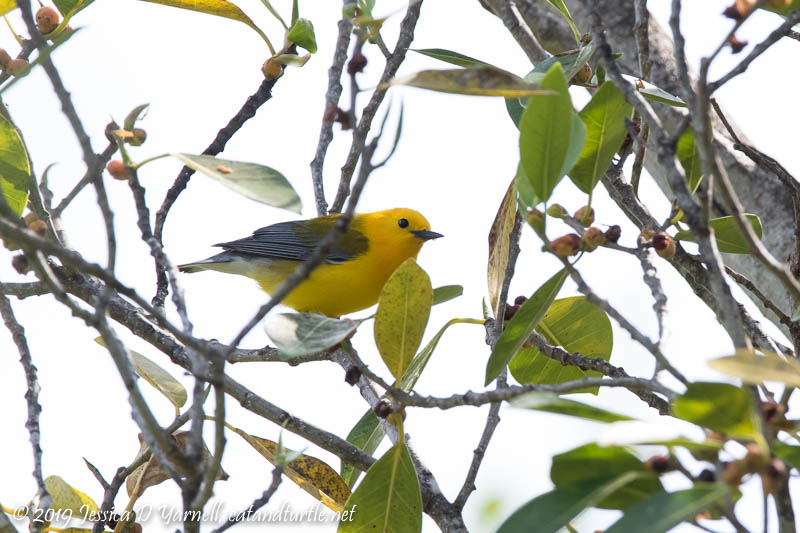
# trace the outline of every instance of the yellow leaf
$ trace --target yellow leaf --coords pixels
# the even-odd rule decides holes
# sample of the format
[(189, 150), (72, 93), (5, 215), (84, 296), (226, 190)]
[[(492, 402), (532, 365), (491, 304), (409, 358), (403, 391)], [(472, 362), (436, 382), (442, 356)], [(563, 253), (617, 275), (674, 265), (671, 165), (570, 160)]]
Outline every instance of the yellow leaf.
[(58, 476), (48, 476), (45, 480), (45, 485), (52, 498), (51, 507), (55, 512), (64, 511), (70, 511), (76, 516), (82, 516), (86, 514), (99, 512), (99, 508), (92, 498), (71, 486)]
[[(336, 512), (341, 512), (350, 494), (350, 490), (346, 483), (336, 471), (324, 462), (311, 456), (302, 454), (284, 466), (283, 473), (299, 486), (325, 505)], [(226, 423), (227, 427), (238, 434), (243, 438), (271, 463), (276, 465), (276, 455), (278, 451), (278, 446), (276, 442), (251, 435), (244, 431)]]
[(391, 81), (389, 85), (405, 85), (447, 93), (486, 96), (502, 96), (508, 98), (516, 98), (537, 95), (551, 94), (551, 91), (543, 90), (536, 85), (529, 83), (515, 75), (491, 66), (476, 66), (467, 68), (443, 70), (427, 70), (418, 72), (408, 77)]
[(745, 350), (740, 350), (734, 355), (715, 359), (708, 362), (709, 366), (723, 373), (740, 378), (745, 382), (757, 384), (766, 381), (780, 382), (795, 387), (800, 387), (800, 362), (786, 358), (771, 352), (766, 352), (760, 356), (751, 351)]
[(0, 0), (0, 15), (4, 15), (16, 8), (17, 6), (16, 0)]
[(489, 233), (489, 255), (487, 276), (491, 308), (496, 318), (498, 313), (499, 298), (508, 263), (510, 239), (516, 216), (516, 204), (514, 196), (514, 182), (512, 181), (502, 201)]
[[(182, 384), (175, 379), (172, 375), (150, 359), (139, 353), (132, 350), (127, 350), (130, 356), (136, 372), (150, 384), (165, 396), (178, 409), (186, 403), (187, 399), (187, 393)], [(101, 337), (93, 339), (102, 346), (106, 347), (106, 345)]]
[(241, 22), (247, 25), (257, 32), (268, 45), (274, 55), (274, 51), (268, 38), (242, 10), (234, 4), (225, 0), (145, 0), (150, 2), (204, 13), (222, 17)]
[(429, 316), (433, 300), (433, 292), (428, 274), (412, 259), (408, 259), (397, 268), (387, 281), (382, 289), (375, 318), (374, 333), (375, 342), (383, 360), (396, 380), (402, 378), (420, 344)]

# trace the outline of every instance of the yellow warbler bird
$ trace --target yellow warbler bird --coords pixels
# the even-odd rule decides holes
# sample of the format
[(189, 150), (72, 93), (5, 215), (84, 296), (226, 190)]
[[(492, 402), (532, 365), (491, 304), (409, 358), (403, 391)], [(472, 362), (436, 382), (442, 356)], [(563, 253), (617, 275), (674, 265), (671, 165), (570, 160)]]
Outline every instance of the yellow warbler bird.
[[(409, 258), (416, 258), (425, 241), (443, 236), (430, 230), (430, 224), (421, 213), (411, 209), (397, 208), (365, 214), (356, 214), (338, 245), (314, 271), (281, 302), (301, 312), (318, 312), (328, 316), (336, 317), (370, 307), (377, 302), (383, 285), (400, 264)], [(335, 214), (307, 220), (284, 222), (257, 229), (250, 237), (215, 245), (221, 247), (226, 251), (201, 261), (180, 265), (180, 271), (190, 273), (202, 270), (210, 270), (247, 276), (255, 280), (270, 295), (295, 269), (298, 265), (310, 257), (321, 239), (331, 231), (339, 215)]]

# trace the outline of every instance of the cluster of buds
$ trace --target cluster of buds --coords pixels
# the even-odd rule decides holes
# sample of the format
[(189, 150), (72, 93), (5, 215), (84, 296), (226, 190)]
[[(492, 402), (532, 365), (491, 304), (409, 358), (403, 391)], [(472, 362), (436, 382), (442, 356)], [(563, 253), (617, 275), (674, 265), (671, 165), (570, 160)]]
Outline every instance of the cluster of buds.
[(144, 129), (127, 126), (131, 128), (131, 129), (122, 128), (113, 120), (107, 124), (104, 132), (107, 139), (111, 142), (117, 142), (118, 140), (131, 145), (132, 146), (140, 146), (147, 140), (147, 133)]

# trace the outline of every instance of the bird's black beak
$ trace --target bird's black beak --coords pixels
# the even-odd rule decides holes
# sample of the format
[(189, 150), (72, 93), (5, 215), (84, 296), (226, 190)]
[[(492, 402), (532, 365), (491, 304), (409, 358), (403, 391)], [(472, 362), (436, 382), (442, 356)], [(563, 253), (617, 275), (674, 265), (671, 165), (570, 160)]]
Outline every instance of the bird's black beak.
[(439, 233), (428, 230), (415, 230), (417, 231), (411, 231), (412, 235), (413, 234), (424, 241), (435, 239), (443, 237), (443, 235)]

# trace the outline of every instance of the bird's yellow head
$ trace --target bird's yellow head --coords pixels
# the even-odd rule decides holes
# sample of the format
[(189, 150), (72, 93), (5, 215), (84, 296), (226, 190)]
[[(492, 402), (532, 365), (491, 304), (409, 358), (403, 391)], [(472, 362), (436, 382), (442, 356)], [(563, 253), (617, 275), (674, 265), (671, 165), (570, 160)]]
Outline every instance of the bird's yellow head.
[(431, 231), (429, 222), (422, 214), (415, 210), (406, 208), (396, 208), (377, 212), (359, 215), (354, 220), (354, 228), (364, 233), (369, 240), (370, 248), (378, 252), (376, 255), (385, 259), (396, 267), (406, 259), (410, 257), (416, 257), (424, 243), (429, 240), (439, 238), (441, 234)]

